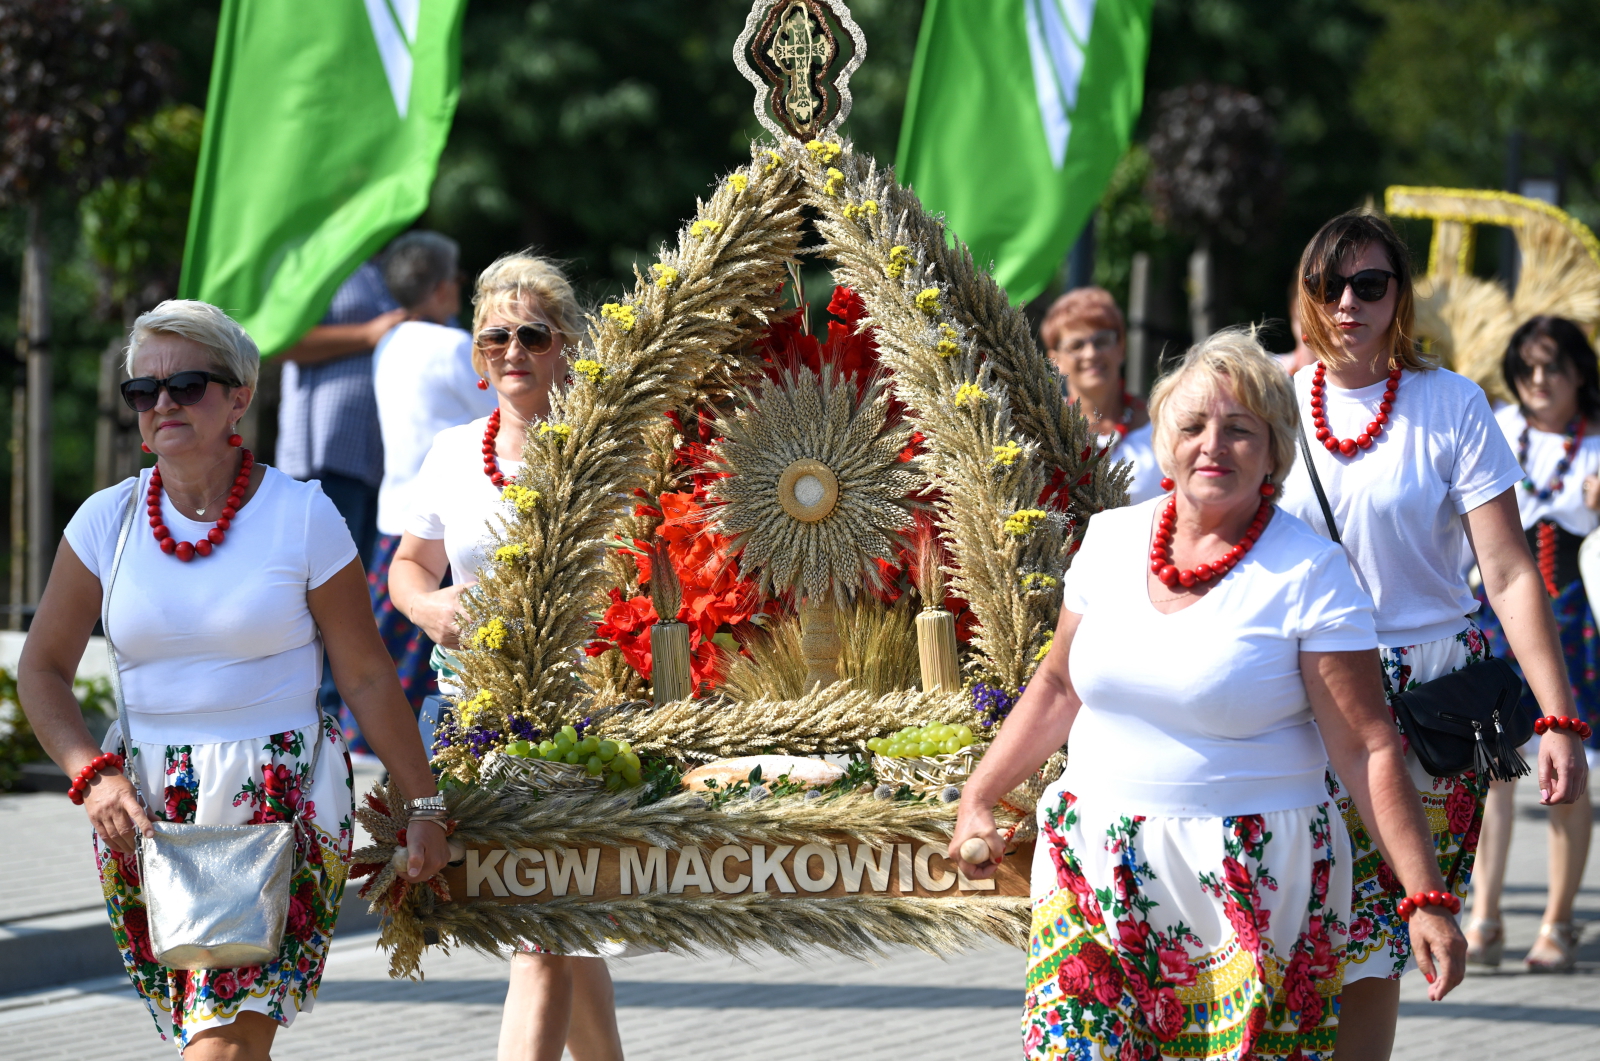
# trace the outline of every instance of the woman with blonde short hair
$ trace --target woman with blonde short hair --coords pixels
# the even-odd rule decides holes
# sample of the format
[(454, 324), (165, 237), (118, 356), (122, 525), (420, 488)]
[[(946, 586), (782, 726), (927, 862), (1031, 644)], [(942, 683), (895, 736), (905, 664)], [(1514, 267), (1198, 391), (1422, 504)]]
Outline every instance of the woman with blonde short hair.
[[(157, 455), (155, 467), (90, 497), (69, 522), (17, 668), (20, 701), (46, 752), (76, 781), (73, 796), (88, 812), (106, 906), (126, 969), (164, 1036), (173, 1038), (187, 1061), (266, 1061), (276, 1032), (313, 1004), (340, 907), (353, 838), (351, 768), (337, 724), (319, 711), (317, 696), (324, 651), (339, 691), (412, 809), (408, 878), (420, 883), (448, 858), (443, 805), (406, 701), (369, 610), (365, 577), (349, 529), (319, 486), (255, 463), (235, 428), (250, 404), (259, 373), (259, 355), (252, 339), (220, 309), (202, 302), (172, 300), (139, 317), (133, 326), (121, 396), (136, 413), (145, 450)], [(195, 970), (168, 968), (155, 953), (136, 843), (156, 840), (151, 821), (238, 826), (294, 821), (297, 851), (285, 932), (276, 958), (260, 965)], [(95, 747), (72, 692), (75, 671), (98, 618), (113, 644), (126, 721)]]
[[(442, 694), (458, 700), (463, 692), (450, 668), (449, 651), (460, 645), (459, 597), (474, 585), (493, 540), (488, 523), (501, 511), (502, 493), (519, 475), (528, 429), (549, 417), (551, 394), (568, 379), (566, 346), (580, 337), (583, 319), (570, 283), (557, 264), (526, 252), (502, 256), (479, 275), (474, 296), (473, 365), (498, 397), (497, 409), (486, 418), (439, 432), (413, 484), (411, 515), (390, 569), (389, 592), (394, 605), (441, 647), (439, 681)], [(550, 955), (524, 942), (513, 957), (499, 1043), (499, 1061), (558, 1061), (565, 1046), (576, 1061), (611, 1061), (622, 1058), (611, 980), (603, 958), (596, 954)], [(453, 585), (439, 588), (448, 570)]]
[[(1063, 583), (1063, 604), (1051, 649), (964, 791), (949, 854), (957, 859), (972, 837), (984, 841), (990, 859), (961, 867), (970, 876), (990, 876), (1005, 851), (990, 808), (1064, 743), (1070, 751), (1066, 772), (1038, 801), (1040, 835), (1032, 868), (1034, 910), (1024, 1023), (1027, 1057), (1327, 1058), (1333, 1044), (1340, 957), (1346, 943), (1353, 866), (1348, 838), (1324, 784), (1329, 761), (1341, 771), (1408, 890), (1425, 893), (1443, 886), (1422, 809), (1410, 784), (1380, 686), (1370, 599), (1358, 586), (1342, 551), (1276, 505), (1277, 487), (1295, 462), (1296, 410), (1289, 379), (1249, 332), (1230, 329), (1199, 343), (1156, 387), (1150, 401), (1155, 445), (1170, 496), (1095, 514)], [(1439, 999), (1460, 980), (1466, 945), (1447, 909), (1427, 904), (1411, 922)]]
[[(1514, 488), (1523, 474), (1478, 385), (1436, 364), (1414, 342), (1414, 293), (1407, 249), (1386, 219), (1359, 211), (1333, 218), (1309, 241), (1301, 260), (1301, 326), (1317, 361), (1293, 377), (1313, 467), (1332, 516), (1332, 527), (1305, 466), (1298, 467), (1285, 485), (1283, 507), (1329, 537), (1341, 540), (1360, 581), (1372, 595), (1385, 691), (1390, 697), (1486, 658), (1485, 638), (1472, 617), (1478, 606), (1465, 576), (1473, 561), (1538, 703), (1551, 715), (1576, 715), (1548, 598), (1523, 534)], [(1404, 921), (1395, 867), (1371, 845), (1366, 813), (1336, 761), (1330, 787), (1348, 824), (1358, 863), (1339, 1037), (1339, 1059), (1382, 1061), (1390, 1055), (1399, 1003), (1399, 978), (1411, 962), (1417, 921)], [(1408, 750), (1408, 772), (1429, 813), (1443, 825), (1434, 836), (1437, 863), (1448, 869), (1447, 888), (1458, 900), (1465, 898), (1479, 836), (1487, 776), (1431, 777)], [(1572, 803), (1587, 786), (1587, 767), (1581, 743), (1572, 732), (1552, 728), (1541, 740), (1537, 760), (1542, 803)]]
[(1128, 393), (1123, 375), (1126, 343), (1126, 327), (1123, 315), (1109, 291), (1098, 287), (1082, 287), (1061, 295), (1050, 307), (1040, 327), (1041, 340), (1060, 375), (1065, 399), (1078, 405), (1109, 462), (1121, 460), (1133, 465), (1128, 488), (1131, 505), (1158, 495), (1161, 472), (1152, 449), (1151, 424), (1143, 401)]

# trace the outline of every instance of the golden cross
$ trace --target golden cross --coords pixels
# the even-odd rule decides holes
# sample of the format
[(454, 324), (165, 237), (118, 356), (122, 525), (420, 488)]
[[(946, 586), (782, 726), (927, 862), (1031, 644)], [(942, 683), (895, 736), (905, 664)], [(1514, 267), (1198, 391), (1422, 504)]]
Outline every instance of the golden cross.
[(781, 26), (767, 52), (788, 80), (785, 96), (786, 109), (801, 126), (809, 125), (820, 102), (811, 91), (811, 72), (814, 65), (826, 66), (832, 57), (832, 43), (823, 35), (814, 31), (813, 21), (802, 0), (792, 0), (781, 20)]

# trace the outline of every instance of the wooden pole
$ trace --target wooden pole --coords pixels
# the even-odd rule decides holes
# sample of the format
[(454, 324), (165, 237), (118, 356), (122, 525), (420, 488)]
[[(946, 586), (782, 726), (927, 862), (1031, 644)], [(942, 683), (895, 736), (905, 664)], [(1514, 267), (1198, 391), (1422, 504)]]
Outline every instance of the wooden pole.
[(954, 615), (943, 608), (928, 608), (919, 613), (916, 619), (916, 625), (921, 673), (922, 687), (925, 692), (941, 691), (952, 692), (961, 689)]
[(684, 622), (670, 621), (657, 621), (650, 629), (652, 657), (652, 684), (653, 702), (658, 706), (691, 698), (694, 692), (692, 677), (688, 626)]
[(801, 605), (799, 613), (801, 623), (802, 655), (807, 668), (804, 685), (807, 692), (836, 683), (839, 679), (839, 659), (842, 649), (836, 625), (835, 610), (831, 598), (825, 596), (819, 601), (810, 597)]
[(28, 604), (37, 604), (48, 575), (53, 530), (50, 422), (52, 382), (51, 377), (50, 341), (51, 335), (49, 249), (38, 203), (33, 201), (28, 208), (28, 237), (24, 260), (24, 285), (28, 307), (26, 379), (27, 383), (27, 441), (25, 458), (27, 486), (26, 545), (27, 594)]

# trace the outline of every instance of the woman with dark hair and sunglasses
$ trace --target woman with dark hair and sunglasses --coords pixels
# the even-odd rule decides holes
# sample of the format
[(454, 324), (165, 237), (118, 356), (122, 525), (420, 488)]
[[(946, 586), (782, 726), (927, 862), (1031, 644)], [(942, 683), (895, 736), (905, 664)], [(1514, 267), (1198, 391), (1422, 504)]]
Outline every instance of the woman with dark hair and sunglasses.
[[(459, 598), (478, 581), (478, 572), (494, 543), (489, 521), (502, 511), (503, 492), (519, 474), (527, 431), (550, 415), (552, 391), (568, 377), (565, 345), (580, 335), (582, 316), (569, 281), (554, 262), (525, 252), (500, 257), (479, 276), (474, 294), (473, 361), (482, 388), (493, 388), (498, 406), (488, 417), (438, 432), (413, 484), (407, 526), (389, 571), (389, 593), (394, 606), (435, 641), (441, 693), (455, 700), (464, 694), (452, 671), (450, 650), (460, 646)], [(615, 1017), (613, 984), (600, 954), (550, 954), (523, 942), (513, 956), (499, 1042), (498, 1061), (558, 1061), (565, 1047), (576, 1061), (620, 1061), (623, 1055)], [(439, 588), (448, 570), (453, 585)]]
[[(1414, 297), (1407, 250), (1386, 219), (1352, 212), (1326, 223), (1301, 256), (1303, 335), (1318, 360), (1294, 376), (1304, 430), (1316, 433), (1307, 450), (1334, 519), (1330, 529), (1307, 468), (1299, 461), (1285, 484), (1283, 507), (1329, 536), (1340, 536), (1361, 583), (1373, 596), (1382, 673), (1389, 696), (1486, 658), (1485, 639), (1472, 617), (1478, 606), (1465, 575), (1475, 555), (1488, 599), (1494, 604), (1539, 703), (1550, 715), (1573, 716), (1574, 708), (1548, 598), (1523, 534), (1513, 489), (1523, 476), (1479, 386), (1427, 359), (1413, 340)], [(1399, 1001), (1399, 977), (1414, 961), (1406, 923), (1397, 909), (1403, 895), (1337, 775), (1327, 780), (1349, 827), (1357, 865), (1336, 1056), (1340, 1061), (1382, 1061), (1391, 1051)], [(1486, 778), (1432, 778), (1408, 749), (1408, 763), (1422, 802), (1436, 824), (1435, 847), (1450, 890), (1464, 899), (1479, 835)], [(1575, 734), (1554, 728), (1541, 739), (1537, 762), (1542, 803), (1571, 803), (1587, 788), (1587, 763)]]
[[(340, 906), (352, 843), (351, 766), (336, 722), (317, 708), (324, 648), (339, 690), (424, 828), (411, 832), (408, 877), (421, 882), (448, 859), (443, 807), (410, 711), (371, 616), (364, 574), (350, 530), (319, 486), (255, 463), (235, 431), (254, 394), (260, 357), (249, 336), (218, 308), (196, 301), (166, 301), (139, 318), (132, 329), (123, 397), (136, 412), (144, 449), (157, 455), (155, 467), (90, 497), (70, 520), (18, 665), (19, 698), (43, 747), (74, 782), (72, 797), (88, 811), (107, 908), (126, 969), (165, 1037), (173, 1037), (186, 1060), (267, 1059), (276, 1030), (313, 1005)], [(154, 955), (135, 845), (161, 821), (207, 825), (245, 825), (295, 820), (298, 853), (285, 932), (277, 958), (263, 965), (199, 970), (168, 969)], [(71, 690), (79, 660), (101, 614), (113, 641), (130, 745), (116, 725), (97, 748)]]
[[(1581, 540), (1600, 527), (1600, 370), (1594, 350), (1578, 326), (1565, 319), (1540, 315), (1526, 322), (1512, 336), (1501, 367), (1507, 385), (1518, 400), (1497, 411), (1496, 420), (1518, 456), (1525, 475), (1516, 491), (1521, 520), (1556, 616), (1568, 679), (1579, 714), (1591, 727), (1600, 726), (1600, 639), (1577, 561)], [(1573, 906), (1587, 861), (1593, 815), (1587, 792), (1573, 804), (1550, 806), (1549, 889), (1540, 935), (1525, 958), (1530, 972), (1563, 972), (1575, 967), (1580, 928), (1573, 923)], [(1491, 783), (1480, 840), (1480, 856), (1473, 885), (1473, 917), (1468, 929), (1468, 963), (1497, 968), (1505, 948), (1500, 903), (1514, 816), (1514, 782)], [(1485, 600), (1481, 625), (1492, 649), (1517, 665), (1498, 617)], [(1586, 751), (1591, 769), (1600, 761), (1600, 736), (1591, 735)]]

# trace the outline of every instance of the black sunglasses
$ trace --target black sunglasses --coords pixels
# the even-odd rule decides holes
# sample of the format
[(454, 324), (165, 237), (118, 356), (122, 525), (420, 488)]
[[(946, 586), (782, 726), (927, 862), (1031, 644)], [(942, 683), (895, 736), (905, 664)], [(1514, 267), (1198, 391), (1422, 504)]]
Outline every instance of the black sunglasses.
[(521, 324), (513, 330), (498, 326), (486, 328), (478, 333), (476, 339), (477, 344), (486, 351), (505, 349), (509, 344), (513, 335), (528, 353), (541, 354), (548, 352), (553, 344), (553, 335), (551, 329), (544, 323), (536, 323)]
[(1348, 277), (1335, 272), (1309, 274), (1303, 278), (1307, 292), (1326, 304), (1336, 302), (1342, 297), (1345, 287), (1349, 286), (1359, 300), (1370, 303), (1379, 301), (1386, 295), (1390, 279), (1398, 279), (1398, 275), (1390, 270), (1373, 268), (1361, 270)]
[(191, 370), (177, 373), (167, 378), (143, 377), (132, 378), (122, 383), (120, 388), (123, 399), (130, 408), (139, 413), (150, 411), (158, 403), (160, 391), (164, 388), (176, 404), (183, 406), (193, 406), (204, 398), (209, 383), (216, 382), (228, 387), (239, 387), (240, 383), (228, 377), (207, 371)]

